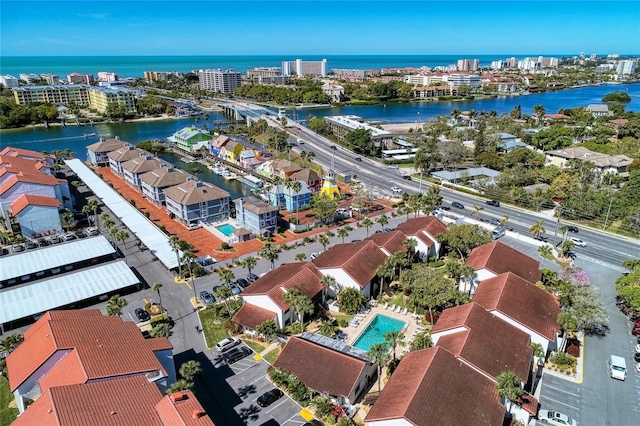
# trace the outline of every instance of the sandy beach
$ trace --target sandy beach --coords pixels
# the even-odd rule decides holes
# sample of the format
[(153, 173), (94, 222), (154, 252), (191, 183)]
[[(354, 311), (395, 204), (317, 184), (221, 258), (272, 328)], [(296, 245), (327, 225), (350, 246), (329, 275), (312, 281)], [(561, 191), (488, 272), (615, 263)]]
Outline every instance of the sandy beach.
[(381, 127), (385, 130), (390, 131), (394, 133), (407, 133), (411, 129), (416, 130), (421, 129), (425, 122), (411, 122), (409, 123), (402, 123), (386, 124), (382, 124)]

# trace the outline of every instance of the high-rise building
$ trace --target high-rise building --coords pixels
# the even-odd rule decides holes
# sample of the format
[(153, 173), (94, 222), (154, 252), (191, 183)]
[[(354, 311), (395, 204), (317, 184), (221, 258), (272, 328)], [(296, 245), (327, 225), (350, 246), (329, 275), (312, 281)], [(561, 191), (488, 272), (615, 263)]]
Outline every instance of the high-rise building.
[(94, 81), (94, 76), (90, 74), (84, 74), (76, 72), (67, 75), (67, 80), (69, 84), (89, 84)]
[(114, 82), (118, 80), (118, 75), (112, 72), (98, 72), (98, 81), (109, 82)]
[(507, 67), (508, 68), (517, 68), (519, 62), (517, 58), (513, 57), (506, 59)]
[(168, 80), (168, 77), (171, 76), (182, 77), (182, 72), (176, 71), (168, 71), (164, 72), (154, 71), (144, 71), (144, 79), (149, 82), (160, 81), (164, 81)]
[(629, 75), (635, 73), (637, 69), (638, 61), (636, 60), (622, 60), (624, 61), (619, 61), (616, 69), (616, 73), (622, 75)]
[(43, 83), (52, 85), (59, 84), (60, 84), (60, 81), (59, 76), (51, 73), (44, 73), (46, 74), (41, 74), (40, 77)]
[(28, 84), (37, 83), (39, 83), (41, 79), (40, 75), (32, 73), (21, 73), (20, 75), (19, 73), (19, 78), (24, 81)]
[(295, 75), (301, 77), (308, 75), (323, 76), (327, 76), (327, 60), (325, 59), (318, 61), (304, 61), (301, 59), (297, 59), (294, 61), (282, 61), (282, 75), (288, 76), (291, 75)]
[(13, 76), (9, 75), (4, 75), (0, 76), (0, 84), (1, 84), (6, 88), (11, 88), (16, 87), (20, 84), (18, 84), (18, 79)]
[(461, 59), (457, 61), (457, 67), (459, 71), (477, 71), (479, 66), (479, 60), (477, 59)]
[(241, 86), (242, 77), (242, 73), (238, 72), (233, 69), (229, 69), (225, 70), (221, 69), (208, 69), (204, 70), (198, 70), (197, 74), (199, 78), (199, 85), (200, 89), (210, 90), (222, 93), (230, 93), (237, 87)]

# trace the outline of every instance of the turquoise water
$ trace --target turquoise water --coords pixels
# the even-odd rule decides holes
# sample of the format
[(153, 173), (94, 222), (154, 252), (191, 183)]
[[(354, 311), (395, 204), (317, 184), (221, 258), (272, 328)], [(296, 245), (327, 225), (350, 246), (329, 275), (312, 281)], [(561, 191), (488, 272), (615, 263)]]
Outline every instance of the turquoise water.
[(352, 345), (367, 352), (375, 344), (385, 342), (384, 334), (390, 331), (400, 331), (406, 324), (406, 322), (389, 317), (381, 314), (377, 314), (367, 327), (358, 337)]
[(236, 228), (233, 226), (229, 224), (223, 224), (225, 225), (216, 226), (215, 228), (217, 229), (225, 235), (229, 237)]

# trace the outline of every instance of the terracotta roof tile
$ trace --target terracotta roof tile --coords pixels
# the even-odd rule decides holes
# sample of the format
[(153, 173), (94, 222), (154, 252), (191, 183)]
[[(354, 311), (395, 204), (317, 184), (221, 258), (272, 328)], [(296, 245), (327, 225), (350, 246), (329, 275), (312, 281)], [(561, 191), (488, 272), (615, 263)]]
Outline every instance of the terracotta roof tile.
[(12, 214), (17, 215), (28, 206), (32, 205), (50, 207), (59, 207), (61, 204), (56, 198), (43, 196), (23, 194), (12, 203), (11, 206)]
[(365, 367), (371, 363), (331, 349), (299, 337), (293, 336), (289, 340), (273, 365), (291, 373), (308, 387), (320, 393), (326, 392), (333, 396), (349, 396), (356, 386)]
[(47, 390), (34, 402), (29, 406), (25, 412), (16, 418), (14, 422), (11, 423), (11, 426), (32, 426), (36, 425), (41, 426), (60, 426), (57, 416), (53, 409), (54, 408), (51, 396)]
[(370, 240), (361, 241), (361, 242), (338, 244), (332, 247), (318, 256), (313, 262), (319, 269), (340, 268), (345, 272), (356, 282), (363, 288), (367, 285), (376, 274), (375, 271), (377, 267), (385, 262), (387, 257), (374, 241)]
[(251, 303), (245, 303), (238, 311), (233, 318), (234, 322), (250, 329), (255, 330), (257, 326), (270, 319), (275, 319), (277, 313), (262, 308)]
[(4, 183), (0, 188), (0, 195), (4, 194), (8, 190), (12, 187), (19, 182), (32, 183), (41, 185), (54, 186), (59, 185), (60, 181), (53, 176), (49, 175), (45, 173), (33, 173), (25, 174), (21, 172), (13, 175), (8, 179)]
[(287, 289), (296, 288), (308, 297), (312, 299), (322, 291), (323, 287), (320, 281), (323, 276), (313, 263), (309, 262), (297, 262), (293, 263), (286, 263), (271, 271), (248, 287), (243, 293), (245, 296), (258, 295), (266, 295), (270, 298), (284, 311), (289, 310), (289, 305), (284, 302), (284, 294)]
[(52, 387), (59, 386), (85, 383), (88, 378), (76, 350), (72, 350), (58, 362), (40, 381), (40, 388), (43, 393), (48, 389)]
[(25, 158), (23, 157), (41, 159), (48, 158), (40, 152), (36, 151), (19, 148), (11, 147), (5, 147), (1, 152), (0, 150), (0, 155), (4, 155), (12, 157), (18, 157)]
[(4, 170), (8, 170), (13, 173), (17, 173), (22, 172), (23, 174), (38, 173), (42, 172), (42, 168), (49, 170), (52, 166), (44, 160), (33, 160), (19, 157), (15, 157), (3, 155), (0, 155), (0, 169)]
[(388, 257), (398, 251), (407, 252), (407, 250), (404, 246), (403, 243), (406, 237), (401, 231), (395, 230), (391, 232), (374, 233), (374, 234), (365, 239), (367, 240), (371, 240), (375, 242), (378, 247), (382, 248), (386, 253)]
[(476, 271), (482, 269), (486, 269), (497, 275), (507, 272), (511, 272), (527, 280), (532, 283), (539, 281), (541, 277), (540, 263), (536, 259), (532, 258), (517, 250), (510, 247), (499, 241), (493, 241), (493, 242), (483, 245), (472, 250), (465, 263), (473, 267)]
[(499, 312), (527, 328), (536, 332), (550, 341), (554, 341), (559, 330), (557, 319), (560, 312), (558, 300), (551, 294), (542, 289), (537, 287), (526, 280), (512, 273), (505, 273), (481, 282), (473, 297), (473, 301), (488, 310)]
[(162, 337), (155, 338), (145, 339), (145, 343), (150, 350), (156, 352), (154, 351), (172, 350), (173, 346), (167, 338)]
[[(447, 309), (443, 312), (432, 332), (432, 336), (446, 330), (451, 330), (459, 327), (464, 330), (441, 336), (436, 344), (443, 347), (456, 356), (463, 359), (495, 379), (502, 372), (506, 370), (514, 371), (523, 382), (527, 382), (532, 356), (532, 350), (529, 344), (531, 339), (528, 334), (498, 317), (490, 313), (476, 303), (472, 303), (458, 307)], [(444, 320), (443, 324), (439, 323)]]
[(190, 391), (182, 391), (164, 397), (156, 406), (156, 410), (160, 417), (163, 426), (215, 426), (213, 422), (206, 413), (194, 394)]
[(365, 422), (370, 422), (397, 419), (405, 419), (411, 424), (425, 426), (438, 425), (481, 425), (502, 426), (506, 408), (501, 403), (494, 382), (454, 357), (451, 353), (440, 347), (435, 347), (406, 354), (389, 380), (377, 401), (366, 417)]
[[(12, 392), (51, 356), (58, 349), (49, 323), (38, 324), (42, 318), (25, 333), (25, 339), (6, 359), (10, 387)], [(28, 336), (27, 332), (31, 332)]]
[(448, 233), (448, 227), (435, 216), (423, 216), (421, 217), (409, 219), (397, 226), (395, 230), (402, 231), (407, 236), (414, 236), (430, 247), (434, 245), (434, 241), (429, 236), (435, 239), (436, 235), (443, 233)]

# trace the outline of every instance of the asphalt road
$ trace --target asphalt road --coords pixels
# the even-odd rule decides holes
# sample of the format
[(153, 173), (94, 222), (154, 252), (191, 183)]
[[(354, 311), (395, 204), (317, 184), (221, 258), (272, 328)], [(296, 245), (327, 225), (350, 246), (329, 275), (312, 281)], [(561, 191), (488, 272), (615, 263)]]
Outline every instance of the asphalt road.
[[(357, 155), (332, 141), (290, 121), (289, 131), (293, 135), (290, 139), (296, 151), (313, 151), (315, 155), (314, 161), (326, 167), (330, 167), (334, 158), (336, 172), (354, 174), (369, 189), (379, 196), (392, 196), (391, 187), (396, 186), (410, 194), (417, 193), (421, 186), (417, 180), (410, 181), (403, 179), (402, 175), (411, 173), (405, 169), (391, 169), (370, 159), (361, 158), (362, 162), (354, 161)], [(529, 228), (535, 223), (543, 219), (548, 241), (552, 243), (558, 223), (552, 212), (532, 212), (513, 206), (503, 204), (499, 207), (493, 207), (485, 204), (487, 199), (441, 187), (444, 205), (449, 205), (453, 201), (461, 202), (465, 206), (464, 210), (452, 208), (455, 212), (469, 217), (475, 205), (483, 208), (479, 215), (482, 220), (491, 217), (500, 219), (505, 215), (509, 215), (508, 227), (524, 235), (530, 235)], [(577, 256), (585, 260), (600, 264), (614, 265), (621, 271), (620, 265), (623, 261), (640, 257), (640, 240), (622, 237), (595, 229), (579, 226), (579, 234), (569, 234), (581, 239), (587, 243), (587, 247), (575, 247), (574, 251)], [(421, 191), (425, 192), (430, 184), (423, 182)], [(306, 142), (302, 146), (295, 142), (299, 137)], [(556, 243), (561, 240), (562, 234), (558, 231)], [(570, 223), (561, 221), (560, 226)], [(336, 149), (332, 150), (333, 145)]]

